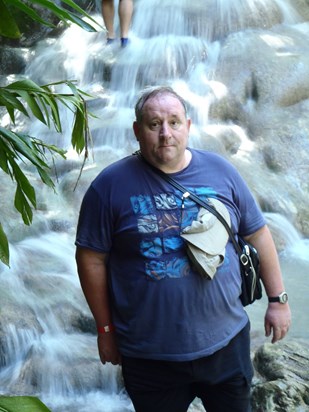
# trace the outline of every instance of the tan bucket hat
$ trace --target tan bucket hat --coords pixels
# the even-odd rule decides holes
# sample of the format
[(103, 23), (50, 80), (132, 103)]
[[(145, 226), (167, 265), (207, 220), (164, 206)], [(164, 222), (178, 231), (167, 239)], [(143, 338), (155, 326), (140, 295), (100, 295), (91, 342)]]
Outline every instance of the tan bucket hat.
[[(213, 278), (218, 267), (223, 263), (225, 255), (225, 249), (229, 236), (223, 224), (210, 212), (204, 208), (201, 208), (197, 216), (197, 220), (194, 220), (191, 225), (184, 228), (181, 237), (186, 240), (187, 246), (187, 254), (195, 269), (204, 277)], [(210, 203), (222, 216), (230, 227), (230, 216), (228, 211), (223, 203), (216, 199), (210, 199)]]

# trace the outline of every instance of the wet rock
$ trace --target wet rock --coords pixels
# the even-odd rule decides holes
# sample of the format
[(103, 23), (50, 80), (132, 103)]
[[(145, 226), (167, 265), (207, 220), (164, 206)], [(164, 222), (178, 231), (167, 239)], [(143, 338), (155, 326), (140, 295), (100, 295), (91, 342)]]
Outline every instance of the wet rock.
[(293, 5), (298, 12), (304, 19), (308, 21), (309, 19), (309, 0), (293, 0)]
[(24, 71), (26, 67), (27, 62), (29, 58), (29, 50), (25, 49), (8, 47), (0, 47), (0, 60), (1, 74), (4, 75), (18, 74)]
[(309, 411), (309, 348), (308, 343), (301, 343), (294, 341), (290, 342), (280, 342), (274, 345), (267, 343), (258, 348), (254, 356), (254, 366), (258, 374), (257, 383), (254, 385), (252, 395), (252, 404), (254, 412), (294, 412)]
[[(303, 179), (308, 170), (309, 158), (309, 51), (307, 36), (309, 27), (307, 23), (287, 26), (282, 25), (266, 30), (249, 30), (230, 34), (223, 43), (218, 62), (215, 79), (226, 87), (227, 93), (221, 98), (214, 100), (210, 108), (210, 122), (223, 122), (224, 124), (241, 126), (246, 135), (248, 146), (240, 145), (236, 153), (230, 153), (230, 159), (240, 171), (255, 194), (263, 210), (280, 213), (289, 217), (298, 230), (307, 237), (309, 233), (308, 216), (308, 179)], [(271, 187), (276, 187), (276, 197), (273, 196)]]

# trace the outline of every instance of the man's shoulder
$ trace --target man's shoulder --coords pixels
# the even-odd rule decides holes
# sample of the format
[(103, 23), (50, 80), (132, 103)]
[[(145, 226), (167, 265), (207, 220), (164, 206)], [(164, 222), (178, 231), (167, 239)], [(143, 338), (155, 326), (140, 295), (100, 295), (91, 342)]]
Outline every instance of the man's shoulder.
[(114, 162), (104, 168), (96, 177), (92, 182), (91, 186), (96, 190), (100, 190), (101, 191), (103, 187), (107, 190), (113, 187), (123, 187), (124, 184), (131, 187), (141, 174), (142, 162), (135, 156), (130, 155)]
[(130, 155), (120, 159), (108, 165), (101, 171), (97, 177), (98, 179), (107, 177), (111, 179), (114, 175), (116, 177), (122, 174), (126, 174), (131, 172), (131, 170), (134, 170), (136, 162), (135, 156)]
[(225, 165), (228, 167), (230, 167), (234, 168), (234, 166), (230, 163), (231, 162), (222, 155), (218, 153), (200, 149), (196, 149), (190, 148), (189, 150), (191, 151), (193, 156), (196, 160), (200, 160), (209, 164), (209, 162), (216, 164)]

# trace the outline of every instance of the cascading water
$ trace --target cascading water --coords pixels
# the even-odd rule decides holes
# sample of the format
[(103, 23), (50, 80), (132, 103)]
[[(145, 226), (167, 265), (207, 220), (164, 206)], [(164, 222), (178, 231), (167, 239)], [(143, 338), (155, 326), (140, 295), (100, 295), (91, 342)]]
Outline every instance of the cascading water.
[[(97, 117), (90, 120), (93, 137), (94, 160), (89, 160), (75, 192), (73, 190), (82, 160), (69, 150), (68, 161), (57, 162), (57, 195), (37, 185), (38, 207), (32, 227), (28, 229), (17, 223), (15, 213), (9, 214), (4, 225), (10, 239), (11, 269), (0, 265), (1, 297), (0, 360), (0, 394), (38, 395), (54, 412), (117, 412), (134, 411), (123, 389), (119, 367), (99, 364), (94, 325), (80, 288), (74, 258), (74, 239), (77, 216), (83, 193), (96, 174), (107, 164), (134, 151), (137, 147), (131, 129), (134, 114), (132, 108), (138, 91), (147, 84), (169, 83), (188, 100), (193, 123), (191, 145), (195, 147), (205, 147), (204, 135), (214, 136), (213, 129), (220, 136), (227, 133), (238, 139), (234, 153), (246, 162), (256, 149), (255, 142), (249, 139), (246, 130), (237, 123), (209, 124), (209, 108), (214, 101), (227, 95), (227, 86), (215, 79), (215, 74), (222, 47), (221, 40), (231, 32), (242, 34), (248, 26), (256, 30), (281, 23), (293, 25), (302, 20), (287, 0), (227, 1), (150, 0), (136, 2), (130, 45), (125, 50), (104, 45), (104, 33), (89, 34), (76, 27), (68, 28), (59, 39), (42, 41), (37, 48), (35, 57), (27, 68), (26, 75), (41, 84), (68, 79), (77, 79), (79, 87), (95, 96), (89, 103), (89, 108)], [(300, 236), (286, 214), (268, 213), (266, 217), (271, 227), (285, 242), (280, 256), (286, 285), (290, 295), (295, 322), (289, 336), (308, 339), (309, 333), (305, 325), (304, 310), (309, 289), (306, 277), (309, 269), (309, 241)], [(30, 133), (69, 149), (71, 115), (65, 112), (61, 115), (67, 132), (59, 137), (34, 121)], [(248, 308), (252, 323), (252, 329), (262, 340), (265, 303), (264, 299)], [(263, 182), (276, 199), (276, 189), (267, 174)], [(254, 112), (255, 101), (250, 93), (244, 112)], [(217, 149), (221, 147), (215, 138), (208, 141), (211, 148)], [(9, 186), (3, 197), (7, 196), (7, 209), (12, 204)]]

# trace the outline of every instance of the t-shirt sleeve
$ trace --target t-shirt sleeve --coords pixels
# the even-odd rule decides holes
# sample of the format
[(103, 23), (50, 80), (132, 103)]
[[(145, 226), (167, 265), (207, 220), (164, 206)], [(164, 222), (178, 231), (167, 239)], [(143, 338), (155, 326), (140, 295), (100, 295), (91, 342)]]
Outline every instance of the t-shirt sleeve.
[(235, 201), (239, 209), (239, 213), (240, 215), (238, 233), (242, 236), (250, 235), (258, 230), (266, 224), (264, 216), (257, 201), (253, 195), (247, 184), (236, 170), (237, 177), (236, 182)]
[(111, 245), (112, 221), (112, 217), (110, 214), (110, 209), (105, 206), (102, 200), (102, 195), (101, 197), (91, 184), (84, 197), (81, 205), (77, 229), (75, 245), (78, 246), (88, 248), (98, 252), (107, 253), (110, 251)]

